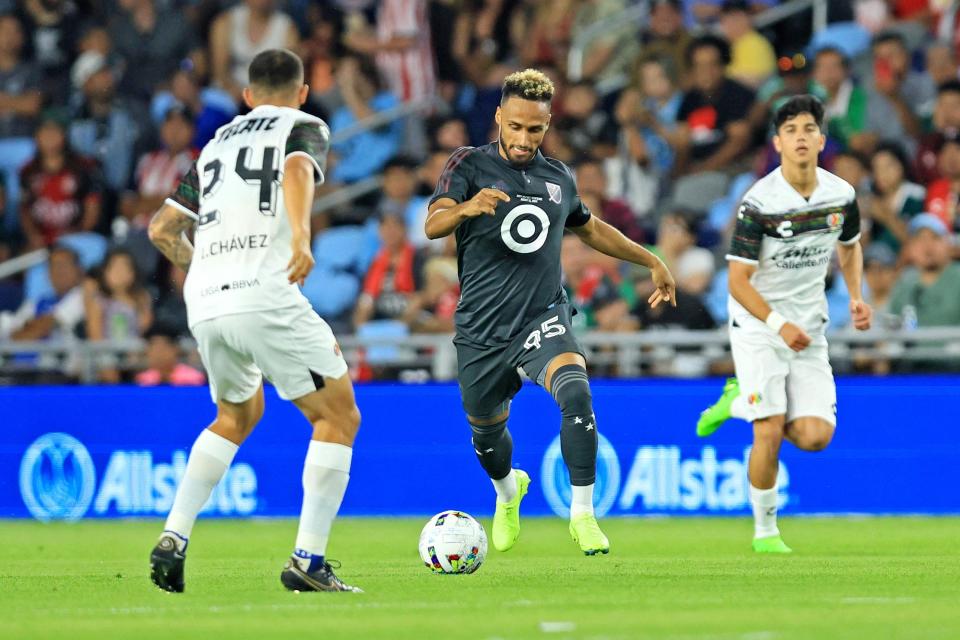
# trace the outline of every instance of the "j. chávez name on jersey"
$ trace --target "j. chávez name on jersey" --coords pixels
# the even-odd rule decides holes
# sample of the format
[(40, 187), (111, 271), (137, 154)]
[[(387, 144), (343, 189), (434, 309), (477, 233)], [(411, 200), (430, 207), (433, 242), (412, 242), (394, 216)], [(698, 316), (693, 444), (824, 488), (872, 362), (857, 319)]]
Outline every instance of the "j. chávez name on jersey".
[(496, 188), (510, 196), (510, 202), (499, 202), (494, 215), (482, 215), (465, 220), (456, 230), (461, 297), (455, 316), (456, 341), (479, 346), (502, 346), (517, 336), (528, 323), (553, 305), (567, 302), (561, 283), (560, 253), (564, 227), (583, 226), (592, 214), (579, 198), (571, 171), (561, 162), (538, 153), (527, 165), (514, 165), (499, 155), (497, 142), (483, 146), (459, 148), (449, 159), (430, 203), (446, 197), (462, 204), (484, 188)]
[(298, 306), (309, 308), (309, 303), (296, 285), (288, 282), (286, 268), (292, 256), (291, 242), (292, 236), (281, 188), (285, 158), (301, 154), (313, 162), (316, 182), (322, 182), (329, 145), (329, 129), (322, 120), (293, 108), (265, 105), (257, 107), (220, 128), (182, 180), (177, 190), (166, 202), (197, 221), (193, 256), (184, 289), (190, 326), (220, 315)]
[[(828, 321), (826, 300), (824, 292), (826, 275), (837, 242), (848, 245), (858, 242), (860, 235), (860, 217), (855, 191), (849, 183), (821, 168), (816, 168), (817, 186), (808, 200), (801, 196), (785, 178), (779, 167), (748, 189), (738, 210), (735, 230), (727, 259), (756, 265), (757, 269), (750, 281), (771, 307), (809, 332), (822, 333)], [(740, 326), (761, 330), (764, 326), (730, 295), (728, 303), (731, 318)]]

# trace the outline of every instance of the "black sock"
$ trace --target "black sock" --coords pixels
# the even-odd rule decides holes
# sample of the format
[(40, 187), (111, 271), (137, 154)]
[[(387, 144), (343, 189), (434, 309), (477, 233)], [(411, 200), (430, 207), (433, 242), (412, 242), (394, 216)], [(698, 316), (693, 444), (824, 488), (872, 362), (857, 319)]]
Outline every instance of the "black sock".
[(561, 410), (562, 415), (561, 430), (561, 452), (569, 471), (572, 485), (585, 486), (595, 483), (598, 440), (596, 424), (592, 406), (592, 397), (586, 372), (580, 365), (565, 365), (556, 370), (551, 380), (551, 391)]
[(507, 421), (503, 421), (492, 425), (481, 426), (470, 424), (473, 435), (472, 441), (478, 460), (491, 479), (498, 480), (507, 476), (512, 469), (512, 458), (513, 442), (509, 431), (506, 427)]

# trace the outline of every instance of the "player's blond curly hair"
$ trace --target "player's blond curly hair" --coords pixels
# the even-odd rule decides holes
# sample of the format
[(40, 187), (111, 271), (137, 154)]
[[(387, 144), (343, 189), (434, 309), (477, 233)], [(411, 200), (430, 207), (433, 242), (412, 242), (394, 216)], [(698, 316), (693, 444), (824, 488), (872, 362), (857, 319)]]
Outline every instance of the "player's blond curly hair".
[(542, 72), (535, 69), (530, 68), (515, 72), (506, 77), (503, 83), (501, 105), (511, 96), (519, 97), (525, 100), (540, 102), (550, 102), (554, 95), (555, 90), (553, 82)]

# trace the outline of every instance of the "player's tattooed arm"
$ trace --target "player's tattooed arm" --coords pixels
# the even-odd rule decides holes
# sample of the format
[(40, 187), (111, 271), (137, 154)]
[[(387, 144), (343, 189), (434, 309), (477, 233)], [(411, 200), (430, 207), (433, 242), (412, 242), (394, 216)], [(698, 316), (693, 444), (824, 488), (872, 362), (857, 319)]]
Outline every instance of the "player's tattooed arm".
[(151, 220), (148, 231), (151, 242), (173, 263), (185, 271), (189, 269), (193, 254), (193, 246), (186, 236), (186, 232), (194, 226), (194, 221), (175, 207), (165, 203), (156, 213)]

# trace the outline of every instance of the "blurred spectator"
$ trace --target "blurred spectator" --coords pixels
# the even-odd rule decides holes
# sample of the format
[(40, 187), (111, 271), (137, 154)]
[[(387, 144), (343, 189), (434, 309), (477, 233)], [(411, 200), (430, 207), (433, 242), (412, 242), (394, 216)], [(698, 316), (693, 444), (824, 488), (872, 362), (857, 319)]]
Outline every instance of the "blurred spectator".
[[(705, 26), (711, 24), (720, 16), (725, 0), (683, 0), (685, 11), (685, 21), (688, 26), (701, 25)], [(779, 0), (751, 0), (748, 5), (750, 12), (755, 13), (778, 4)]]
[(4, 207), (0, 208), (0, 226), (13, 226), (4, 222), (5, 208), (9, 207), (8, 215), (13, 215), (19, 201), (18, 173), (22, 166), (33, 156), (35, 147), (32, 135), (36, 119), (42, 103), (42, 96), (40, 92), (40, 73), (36, 66), (23, 59), (24, 34), (19, 20), (13, 15), (0, 15), (0, 183), (4, 186), (8, 197)]
[(924, 206), (924, 210), (939, 218), (948, 229), (953, 230), (958, 225), (957, 206), (960, 195), (960, 131), (944, 136), (943, 142), (938, 155), (938, 164), (940, 172), (943, 177), (933, 182), (928, 186)]
[(898, 253), (901, 245), (908, 239), (907, 228), (908, 220), (923, 210), (925, 189), (912, 181), (912, 172), (906, 152), (897, 143), (882, 143), (874, 153), (871, 162), (873, 177), (873, 197), (869, 200), (870, 204), (862, 212), (864, 219), (869, 221), (869, 237), (872, 242), (885, 244)]
[(305, 82), (309, 85), (311, 100), (327, 114), (331, 113), (341, 106), (340, 98), (337, 94), (335, 77), (336, 61), (342, 53), (342, 47), (340, 41), (340, 26), (342, 16), (337, 8), (319, 3), (311, 3), (310, 10), (309, 28), (306, 39), (301, 42), (299, 52), (303, 60), (305, 73)]
[(928, 214), (922, 214), (912, 219), (909, 227), (910, 237), (907, 249), (914, 268), (904, 272), (893, 291), (890, 303), (890, 311), (903, 319), (904, 328), (911, 329), (917, 327), (960, 326), (960, 263), (951, 262), (951, 239), (947, 228), (939, 218)]
[[(382, 89), (379, 76), (375, 67), (370, 59), (354, 56), (346, 56), (339, 61), (336, 78), (346, 105), (333, 114), (330, 124), (333, 135), (363, 119), (396, 106), (399, 102), (394, 95)], [(375, 129), (366, 131), (331, 146), (336, 157), (329, 175), (330, 180), (335, 183), (351, 183), (371, 176), (379, 172), (390, 158), (398, 152), (402, 140), (403, 126), (400, 120)]]
[(430, 44), (430, 29), (427, 13), (427, 0), (381, 0), (378, 4), (375, 33), (360, 12), (349, 14), (343, 43), (351, 50), (365, 56), (375, 55), (380, 72), (387, 81), (394, 96), (405, 102), (433, 96), (435, 88), (435, 65)]
[(575, 168), (576, 182), (579, 197), (594, 215), (616, 228), (629, 238), (635, 242), (642, 243), (644, 238), (644, 233), (630, 209), (623, 201), (608, 197), (608, 182), (604, 169), (603, 161), (593, 158), (586, 158), (578, 163)]
[(432, 149), (439, 149), (451, 153), (461, 147), (469, 145), (469, 138), (466, 123), (459, 117), (437, 117), (427, 122), (427, 130)]
[(703, 35), (692, 41), (686, 52), (686, 59), (692, 73), (692, 87), (685, 95), (678, 114), (680, 141), (678, 152), (678, 169), (681, 174), (708, 171), (727, 171), (742, 168), (740, 160), (750, 144), (750, 130), (747, 117), (754, 98), (752, 91), (735, 81), (725, 77), (724, 70), (731, 60), (730, 47), (724, 40), (712, 35)]
[(156, 0), (117, 0), (119, 10), (112, 13), (109, 23), (109, 32), (116, 51), (124, 60), (126, 67), (119, 86), (123, 95), (145, 102), (149, 101), (155, 89), (175, 71), (180, 60), (185, 58), (194, 45), (193, 27), (186, 19), (183, 12), (174, 10)]
[(910, 52), (903, 36), (896, 32), (888, 31), (877, 35), (872, 42), (872, 50), (874, 63), (873, 76), (873, 88), (889, 100), (904, 130), (911, 136), (919, 136), (921, 119), (930, 115), (933, 110), (935, 95), (935, 87), (930, 77), (922, 73), (914, 71), (910, 68)]
[(596, 252), (581, 241), (576, 235), (566, 234), (562, 240), (561, 263), (565, 290), (568, 298), (579, 313), (572, 318), (576, 329), (593, 329), (610, 332), (631, 331), (637, 329), (637, 321), (629, 313), (629, 305), (621, 296), (617, 285), (595, 259)]
[(156, 92), (150, 107), (151, 115), (155, 124), (159, 127), (165, 119), (169, 110), (175, 106), (186, 109), (194, 115), (195, 132), (192, 144), (195, 149), (202, 149), (214, 136), (219, 127), (229, 122), (238, 112), (231, 96), (222, 90), (214, 87), (202, 87), (190, 62), (181, 62), (181, 68), (172, 76), (169, 90)]
[(615, 155), (603, 159), (604, 173), (607, 179), (606, 197), (628, 203), (635, 217), (640, 221), (651, 215), (656, 205), (659, 194), (662, 175), (657, 171), (657, 167), (651, 156), (651, 151), (642, 130), (636, 126), (626, 126), (620, 131)]
[(161, 325), (155, 323), (146, 333), (144, 337), (147, 343), (145, 352), (147, 368), (135, 376), (135, 383), (139, 386), (154, 386), (161, 385), (184, 386), (200, 386), (206, 383), (204, 374), (190, 366), (179, 361), (180, 351), (177, 341), (178, 337), (177, 332)]
[(84, 284), (84, 299), (86, 311), (86, 335), (89, 340), (123, 341), (141, 336), (153, 322), (153, 316), (151, 298), (141, 281), (134, 257), (127, 250), (115, 249), (108, 252), (98, 275)]
[(118, 96), (113, 72), (107, 64), (107, 58), (98, 52), (88, 51), (80, 56), (70, 72), (73, 85), (81, 91), (80, 102), (74, 106), (73, 120), (69, 128), (70, 145), (78, 152), (97, 159), (101, 164), (106, 185), (115, 193), (125, 188), (130, 180), (134, 158), (134, 148), (140, 134), (140, 128), (129, 109)]
[(275, 0), (245, 0), (224, 11), (216, 17), (211, 27), (209, 44), (211, 69), (214, 82), (232, 96), (237, 104), (242, 104), (242, 90), (248, 83), (248, 66), (257, 54), (268, 49), (281, 48), (295, 49), (299, 43), (299, 35), (292, 19), (285, 13), (277, 8)]
[(689, 218), (681, 213), (670, 213), (662, 216), (657, 232), (656, 250), (674, 274), (679, 289), (689, 294), (698, 296), (704, 293), (710, 285), (714, 274), (715, 266), (713, 254), (708, 250), (695, 245), (696, 235)]
[(192, 115), (183, 108), (170, 108), (160, 130), (161, 148), (142, 156), (138, 162), (134, 177), (134, 190), (127, 192), (121, 200), (120, 215), (112, 223), (112, 237), (117, 245), (126, 246), (137, 259), (140, 271), (147, 279), (151, 279), (156, 268), (158, 255), (146, 233), (150, 219), (166, 198), (177, 189), (180, 180), (189, 170), (198, 154), (191, 146), (194, 133)]
[(528, 2), (527, 6), (532, 9), (532, 16), (527, 16), (525, 36), (521, 41), (519, 54), (523, 66), (538, 66), (545, 65), (556, 66), (565, 60), (570, 40), (572, 27), (579, 4), (577, 0), (554, 0), (550, 2)]
[(600, 107), (598, 94), (594, 86), (589, 81), (581, 81), (570, 85), (565, 92), (560, 109), (562, 116), (553, 121), (552, 126), (562, 133), (566, 143), (576, 156), (588, 154), (604, 156), (610, 156), (617, 140), (617, 129), (616, 124), (609, 114)]
[(925, 69), (932, 83), (938, 87), (944, 83), (960, 79), (960, 69), (958, 69), (957, 59), (953, 49), (949, 44), (939, 41), (934, 41), (927, 48), (925, 52)]
[(170, 264), (168, 278), (168, 285), (161, 290), (158, 301), (153, 309), (154, 321), (175, 333), (179, 337), (188, 337), (190, 333), (183, 292), (184, 283), (186, 278), (186, 272), (175, 265)]
[(757, 93), (757, 100), (752, 109), (750, 119), (753, 126), (763, 131), (770, 129), (772, 116), (790, 97), (803, 94), (811, 94), (823, 101), (827, 100), (826, 92), (811, 79), (811, 65), (803, 52), (796, 52), (791, 55), (784, 55), (777, 60), (778, 75), (772, 77), (760, 86)]
[(825, 91), (827, 98), (824, 104), (828, 135), (835, 138), (843, 145), (863, 153), (871, 153), (881, 137), (888, 140), (903, 140), (904, 132), (896, 112), (886, 98), (856, 85), (850, 76), (849, 61), (840, 50), (832, 48), (822, 48), (816, 54), (814, 65), (814, 79)]
[(774, 50), (769, 41), (753, 28), (749, 4), (744, 0), (727, 0), (722, 4), (719, 23), (720, 31), (731, 46), (731, 61), (727, 67), (727, 76), (747, 86), (756, 89), (776, 71), (776, 60)]
[(53, 110), (45, 113), (35, 136), (37, 151), (36, 157), (21, 170), (20, 226), (26, 239), (28, 250), (52, 245), (63, 234), (81, 231), (92, 231), (97, 225), (101, 215), (102, 193), (102, 180), (98, 166), (94, 161), (76, 154), (67, 143), (62, 117)]
[(919, 142), (916, 159), (918, 178), (922, 184), (927, 185), (941, 177), (938, 165), (938, 155), (945, 137), (960, 133), (960, 81), (954, 79), (943, 83), (938, 86), (931, 124), (933, 128), (932, 132), (922, 137)]
[(77, 326), (84, 318), (84, 305), (81, 285), (83, 273), (76, 253), (63, 246), (54, 246), (51, 250), (48, 263), (52, 294), (35, 300), (27, 299), (14, 314), (0, 314), (0, 338), (27, 341), (47, 339), (60, 339), (72, 337)]
[[(678, 66), (677, 78), (687, 78), (686, 51), (693, 38), (684, 27), (682, 0), (655, 0), (651, 3), (648, 23), (640, 35), (641, 50), (640, 55), (641, 59), (657, 58), (671, 61)], [(631, 85), (640, 88), (642, 78), (636, 74)], [(634, 69), (641, 71), (639, 63)]]
[(424, 197), (416, 195), (418, 183), (416, 170), (418, 165), (413, 159), (406, 156), (398, 156), (388, 161), (383, 170), (382, 176), (382, 196), (376, 211), (378, 217), (395, 216), (403, 219), (406, 227), (412, 231), (411, 236), (417, 232), (412, 226), (418, 223), (422, 224), (425, 218), (420, 220), (420, 214), (423, 207)]
[(897, 255), (888, 245), (880, 243), (873, 243), (864, 248), (864, 280), (866, 292), (866, 301), (873, 309), (875, 321), (879, 328), (888, 329), (896, 329), (899, 325), (899, 319), (890, 312), (891, 295), (896, 284), (898, 275), (897, 264)]
[(29, 47), (32, 59), (39, 67), (43, 77), (41, 91), (53, 105), (61, 105), (66, 103), (69, 93), (69, 77), (70, 63), (77, 48), (77, 44), (84, 25), (83, 17), (76, 4), (70, 0), (25, 0), (20, 3), (22, 12), (21, 17), (25, 31), (29, 37)]
[(364, 281), (363, 290), (355, 308), (353, 322), (355, 328), (370, 320), (399, 319), (404, 317), (413, 296), (419, 288), (418, 275), (420, 271), (419, 259), (414, 248), (407, 238), (406, 226), (403, 219), (397, 216), (384, 216), (380, 222), (379, 231), (382, 247), (375, 257), (369, 268)]
[(460, 293), (456, 258), (436, 256), (426, 261), (423, 268), (423, 281), (421, 289), (411, 298), (403, 317), (413, 333), (452, 333), (454, 329), (454, 316)]
[(867, 157), (858, 152), (848, 149), (838, 153), (834, 160), (833, 172), (839, 177), (853, 186), (858, 195), (858, 200), (869, 192), (870, 186), (870, 163)]
[[(582, 53), (580, 77), (595, 83), (603, 83), (620, 77), (627, 72), (638, 51), (637, 28), (629, 21), (620, 20), (588, 38)], [(575, 41), (587, 34), (596, 23), (614, 18), (623, 12), (628, 6), (628, 0), (585, 0), (578, 5), (571, 28), (571, 40)]]
[(615, 117), (619, 127), (636, 127), (643, 136), (658, 174), (665, 177), (672, 170), (674, 159), (674, 148), (682, 144), (677, 125), (677, 118), (683, 95), (678, 89), (674, 62), (664, 58), (643, 59), (639, 65), (640, 89), (628, 89), (622, 92), (615, 109)]

